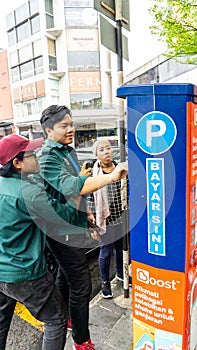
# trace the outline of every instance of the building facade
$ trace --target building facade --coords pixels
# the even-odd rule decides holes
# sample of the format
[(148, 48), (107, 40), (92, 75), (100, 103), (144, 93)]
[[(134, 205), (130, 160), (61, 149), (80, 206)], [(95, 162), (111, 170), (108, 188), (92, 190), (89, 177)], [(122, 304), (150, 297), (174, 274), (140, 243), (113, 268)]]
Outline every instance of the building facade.
[(5, 50), (1, 50), (0, 53), (0, 138), (12, 132), (13, 124), (13, 113), (11, 95), (10, 79), (8, 65), (7, 51)]
[(197, 69), (196, 65), (188, 64), (184, 64), (184, 57), (182, 63), (179, 62), (174, 59), (169, 59), (162, 55), (158, 56), (127, 75), (125, 79), (125, 84), (141, 84), (164, 83), (190, 83), (196, 85), (197, 83)]
[(76, 126), (76, 138), (82, 143), (95, 139), (98, 135), (103, 136), (114, 135), (114, 140), (118, 140), (118, 99), (116, 99), (117, 77), (117, 56), (100, 45), (99, 28), (99, 16), (93, 7), (93, 0), (28, 0), (7, 15), (6, 22), (8, 41), (8, 56), (11, 79), (11, 84), (13, 107), (14, 123), (20, 134), (39, 134), (41, 130), (39, 121), (42, 110), (52, 104), (66, 104), (71, 108)]

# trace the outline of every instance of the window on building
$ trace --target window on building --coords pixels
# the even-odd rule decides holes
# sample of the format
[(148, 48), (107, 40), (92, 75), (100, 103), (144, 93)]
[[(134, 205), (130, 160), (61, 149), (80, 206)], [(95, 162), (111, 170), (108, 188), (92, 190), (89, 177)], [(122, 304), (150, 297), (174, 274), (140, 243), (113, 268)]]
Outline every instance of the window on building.
[(67, 7), (93, 7), (93, 0), (64, 0), (64, 6)]
[(36, 75), (40, 74), (44, 72), (43, 57), (39, 57), (39, 58), (34, 59), (34, 69), (35, 75)]
[(50, 83), (51, 95), (51, 103), (54, 104), (59, 104), (59, 80), (51, 79), (49, 79)]
[(48, 54), (51, 56), (56, 56), (56, 53), (55, 40), (48, 39), (47, 41), (48, 49)]
[(24, 118), (24, 119), (33, 115), (35, 116), (36, 115), (41, 114), (42, 111), (45, 107), (46, 102), (46, 98), (44, 97), (39, 97), (41, 98), (34, 99), (24, 102), (14, 104), (14, 114), (17, 119), (19, 119)]
[(49, 14), (53, 15), (53, 0), (45, 0), (45, 12), (49, 13)]
[(30, 36), (30, 33), (29, 22), (27, 21), (21, 25), (17, 27), (16, 26), (17, 40), (18, 42), (25, 39)]
[(45, 107), (46, 102), (46, 98), (44, 97), (39, 97), (41, 98), (37, 98), (37, 113), (40, 114), (41, 114), (41, 113)]
[(57, 62), (56, 57), (50, 56), (48, 56), (49, 60), (49, 70), (52, 71), (57, 70)]
[(24, 4), (17, 8), (15, 11), (16, 25), (22, 22), (28, 18), (29, 16), (29, 10), (28, 3), (24, 3)]
[(20, 66), (20, 74), (21, 80), (25, 79), (34, 75), (33, 64), (33, 62), (31, 61), (28, 62), (21, 65)]
[[(10, 53), (10, 59), (11, 67), (13, 67), (19, 65), (19, 66), (11, 69), (12, 82), (14, 82), (36, 75), (40, 74), (44, 72), (44, 67), (42, 54), (41, 39), (39, 39), (32, 43), (24, 46), (19, 49), (14, 51)], [(50, 62), (53, 67), (55, 66), (54, 62)], [(31, 58), (33, 57), (34, 59)]]
[(33, 44), (33, 57), (41, 56), (42, 54), (42, 50), (43, 52), (42, 48), (41, 39), (34, 41)]
[(51, 93), (52, 96), (59, 96), (59, 80), (53, 79), (49, 79), (50, 83)]
[[(38, 0), (34, 0), (24, 4), (11, 13), (6, 17), (7, 23), (7, 28), (9, 29), (13, 28), (13, 30), (9, 30), (8, 33), (8, 40), (9, 46), (10, 46), (27, 38), (32, 34), (34, 34), (40, 31), (40, 20), (38, 4)], [(12, 27), (15, 26), (15, 28)]]
[[(117, 128), (114, 128), (112, 127), (113, 123), (111, 123), (111, 127), (103, 129), (98, 129), (97, 132), (97, 137), (105, 137), (109, 139), (111, 143), (112, 146), (118, 146), (118, 132)], [(119, 152), (118, 152), (114, 150), (113, 152), (113, 156), (116, 161), (117, 158), (118, 160), (120, 156)]]
[(14, 27), (15, 25), (15, 20), (14, 11), (10, 13), (6, 16), (6, 26), (7, 30), (8, 30)]
[(117, 128), (112, 128), (110, 129), (100, 129), (97, 131), (98, 137), (114, 136), (117, 135)]
[(39, 13), (39, 7), (38, 0), (33, 0), (35, 1), (29, 1), (30, 10), (30, 14), (31, 16), (37, 13)]
[(53, 16), (52, 16), (48, 14), (46, 14), (46, 27), (47, 29), (52, 28), (54, 28), (54, 20)]
[(27, 61), (31, 59), (32, 57), (32, 46), (33, 45), (30, 44), (26, 45), (22, 47), (18, 50), (19, 54), (19, 63), (22, 63)]
[(34, 17), (30, 20), (31, 26), (31, 34), (34, 34), (40, 31), (40, 16), (38, 15)]
[(16, 50), (12, 52), (10, 52), (10, 61), (11, 67), (16, 66), (18, 63), (18, 51)]
[(46, 28), (54, 28), (54, 24), (53, 9), (53, 0), (45, 0), (45, 4), (46, 20)]
[(14, 104), (14, 116), (17, 118), (22, 118), (24, 117), (23, 104), (24, 103), (18, 103)]
[(37, 112), (36, 99), (34, 99), (23, 103), (24, 113), (25, 116), (31, 116), (36, 114)]
[(12, 30), (7, 33), (8, 37), (8, 45), (11, 46), (15, 44), (16, 42), (16, 33), (14, 28), (13, 30)]
[(16, 82), (20, 80), (20, 78), (19, 67), (14, 67), (16, 68), (11, 68), (11, 76), (12, 82)]
[(92, 8), (76, 7), (68, 8), (70, 7), (66, 7), (64, 8), (65, 18), (65, 25), (73, 27), (74, 26), (78, 27), (81, 26), (97, 26), (98, 24), (98, 18), (97, 11)]
[(57, 70), (57, 66), (56, 53), (55, 40), (48, 39), (47, 41), (48, 49), (49, 65), (49, 69), (50, 71)]
[(83, 94), (70, 94), (70, 101), (71, 109), (92, 109), (101, 108), (101, 104), (102, 102), (100, 93), (85, 93)]
[(76, 52), (72, 51), (74, 52), (68, 52), (68, 68), (71, 70), (99, 70), (100, 66), (100, 56), (98, 51), (93, 52), (95, 51), (90, 52), (86, 51), (80, 51)]

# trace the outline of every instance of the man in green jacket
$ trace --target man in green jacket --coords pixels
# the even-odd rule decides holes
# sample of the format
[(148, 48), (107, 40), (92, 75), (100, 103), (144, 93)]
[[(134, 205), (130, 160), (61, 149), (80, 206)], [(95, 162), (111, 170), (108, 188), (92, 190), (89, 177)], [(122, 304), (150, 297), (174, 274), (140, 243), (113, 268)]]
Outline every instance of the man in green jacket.
[[(77, 218), (74, 225), (70, 225), (67, 231), (66, 239), (60, 241), (59, 237), (47, 237), (49, 249), (53, 252), (60, 267), (58, 272), (56, 284), (63, 295), (66, 302), (68, 305), (68, 294), (69, 294), (69, 305), (72, 324), (72, 332), (75, 350), (94, 350), (95, 347), (90, 338), (89, 327), (89, 303), (91, 291), (91, 280), (90, 273), (84, 249), (84, 239), (87, 228), (87, 218), (94, 220), (93, 216), (87, 209), (86, 199), (85, 195), (121, 178), (127, 174), (127, 170), (119, 165), (109, 174), (91, 177), (91, 169), (85, 169), (85, 164), (81, 170), (77, 157), (75, 149), (69, 145), (72, 144), (74, 136), (74, 128), (70, 110), (65, 106), (52, 105), (45, 109), (42, 113), (40, 121), (46, 138), (46, 141), (39, 156), (40, 173), (44, 180), (46, 191), (56, 198), (62, 203), (66, 203), (72, 196), (77, 196), (81, 195), (81, 199)], [(69, 293), (68, 292), (67, 283), (69, 287)]]
[(29, 310), (33, 316), (44, 323), (43, 350), (63, 350), (65, 345), (66, 340), (67, 308), (61, 294), (55, 286), (51, 275), (47, 270), (47, 266), (44, 255), (45, 242), (46, 238), (43, 232), (47, 232), (49, 227), (52, 234), (54, 222), (56, 222), (56, 234), (64, 234), (68, 225), (76, 220), (78, 207), (80, 198), (72, 198), (65, 204), (61, 204), (55, 199), (50, 197), (45, 191), (42, 183), (35, 183), (29, 175), (35, 173), (39, 173), (39, 165), (34, 150), (41, 146), (43, 139), (31, 141), (20, 136), (13, 134), (0, 139), (0, 196), (0, 349), (4, 350), (6, 346), (6, 341), (16, 303), (18, 301), (25, 305)]

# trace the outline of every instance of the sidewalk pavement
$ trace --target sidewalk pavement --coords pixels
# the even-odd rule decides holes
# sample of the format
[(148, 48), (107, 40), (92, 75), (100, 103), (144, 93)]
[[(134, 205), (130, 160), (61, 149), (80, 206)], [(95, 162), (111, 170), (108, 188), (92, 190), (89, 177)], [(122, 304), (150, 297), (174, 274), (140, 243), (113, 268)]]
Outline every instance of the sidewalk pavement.
[[(111, 283), (113, 294), (113, 299), (103, 299), (100, 292), (91, 300), (90, 305), (90, 314), (89, 325), (91, 337), (92, 342), (95, 343), (96, 350), (132, 350), (132, 322), (131, 299), (131, 287), (130, 290), (130, 294), (129, 298), (124, 298), (123, 290), (122, 286), (122, 282), (118, 281), (115, 278)], [(73, 350), (73, 344), (72, 335), (69, 331), (66, 345), (65, 350)]]

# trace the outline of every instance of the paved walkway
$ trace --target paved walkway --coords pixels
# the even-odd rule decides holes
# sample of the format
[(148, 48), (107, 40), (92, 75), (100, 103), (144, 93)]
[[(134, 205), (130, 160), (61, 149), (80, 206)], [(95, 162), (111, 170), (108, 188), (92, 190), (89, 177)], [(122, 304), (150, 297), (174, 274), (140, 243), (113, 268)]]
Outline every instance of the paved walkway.
[[(122, 286), (121, 282), (114, 279), (111, 283), (114, 297), (111, 299), (103, 299), (100, 293), (93, 299), (91, 300), (90, 307), (90, 329), (91, 337), (92, 341), (96, 344), (96, 350), (132, 350), (132, 323), (131, 300), (131, 287), (130, 290), (130, 298), (124, 298)], [(72, 350), (73, 342), (71, 332), (69, 332), (66, 346), (64, 350)]]
[[(130, 290), (130, 298), (124, 298), (123, 294), (122, 283), (114, 279), (111, 284), (114, 296), (114, 299), (103, 299), (99, 292), (91, 301), (90, 306), (90, 327), (91, 339), (96, 345), (96, 350), (132, 350), (132, 323), (131, 300), (131, 287)], [(7, 342), (6, 350), (41, 350), (42, 346), (42, 338), (43, 334), (40, 330), (35, 328), (35, 324), (30, 323), (15, 314), (14, 314)], [(71, 332), (68, 332), (68, 336), (65, 350), (73, 350), (73, 342)]]

